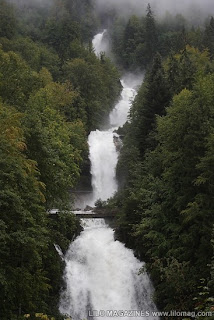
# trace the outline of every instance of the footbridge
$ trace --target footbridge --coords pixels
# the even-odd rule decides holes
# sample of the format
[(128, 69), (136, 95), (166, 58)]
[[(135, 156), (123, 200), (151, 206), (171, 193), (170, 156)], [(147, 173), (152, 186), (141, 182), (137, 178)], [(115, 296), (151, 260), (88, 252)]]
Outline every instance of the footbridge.
[(74, 214), (79, 218), (83, 218), (85, 219), (90, 218), (97, 219), (104, 218), (113, 219), (115, 218), (115, 214), (107, 212), (105, 213), (88, 212), (86, 213), (85, 211), (85, 213), (81, 211), (80, 212), (76, 211), (74, 211)]

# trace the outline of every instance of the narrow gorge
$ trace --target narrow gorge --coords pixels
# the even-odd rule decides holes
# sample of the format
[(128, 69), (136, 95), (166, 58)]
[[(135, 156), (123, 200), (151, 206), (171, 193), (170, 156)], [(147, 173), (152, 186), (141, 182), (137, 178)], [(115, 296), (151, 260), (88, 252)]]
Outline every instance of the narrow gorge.
[[(126, 248), (125, 245), (114, 239), (114, 230), (107, 225), (103, 219), (82, 219), (82, 225), (84, 230), (71, 244), (66, 254), (65, 258), (66, 266), (64, 274), (65, 288), (61, 293), (60, 312), (69, 316), (74, 320), (87, 319), (111, 319), (119, 318), (124, 320), (130, 317), (128, 313), (132, 312), (132, 319), (159, 319), (151, 313), (157, 309), (152, 301), (153, 289), (150, 279), (147, 274), (143, 271), (144, 263), (140, 262), (134, 255), (133, 251)], [(118, 187), (116, 177), (116, 168), (119, 151), (115, 142), (120, 139), (115, 131), (127, 121), (130, 106), (136, 94), (137, 87), (142, 81), (142, 77), (128, 74), (121, 79), (122, 88), (121, 97), (119, 101), (111, 112), (104, 131), (97, 130), (91, 132), (88, 139), (93, 191), (91, 197), (87, 199), (87, 205), (93, 206), (97, 199), (106, 200), (116, 192)], [(97, 54), (106, 50), (107, 46), (104, 38), (107, 30), (95, 36), (93, 42), (94, 47)]]

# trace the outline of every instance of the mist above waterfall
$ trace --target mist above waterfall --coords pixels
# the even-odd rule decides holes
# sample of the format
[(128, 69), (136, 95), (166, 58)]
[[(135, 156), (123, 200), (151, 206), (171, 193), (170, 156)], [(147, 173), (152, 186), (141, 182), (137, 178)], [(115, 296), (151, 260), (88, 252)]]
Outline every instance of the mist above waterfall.
[(141, 85), (144, 78), (144, 73), (140, 72), (141, 73), (135, 72), (136, 73), (126, 72), (123, 76), (122, 80), (125, 88), (126, 87), (131, 88), (137, 91), (138, 90), (140, 85)]
[[(178, 1), (168, 0), (107, 0), (93, 0), (90, 4), (95, 10), (99, 14), (104, 14), (110, 11), (115, 11), (122, 17), (129, 17), (133, 14), (138, 15), (145, 15), (148, 3), (150, 3), (154, 12), (157, 17), (164, 16), (167, 11), (174, 15), (181, 13), (187, 18), (191, 20), (192, 15), (194, 15), (200, 12), (199, 16), (202, 21), (205, 17), (214, 15), (214, 4), (213, 0), (182, 0)], [(49, 7), (53, 5), (53, 0), (6, 0), (9, 2), (14, 3), (19, 6), (33, 5), (43, 7)]]

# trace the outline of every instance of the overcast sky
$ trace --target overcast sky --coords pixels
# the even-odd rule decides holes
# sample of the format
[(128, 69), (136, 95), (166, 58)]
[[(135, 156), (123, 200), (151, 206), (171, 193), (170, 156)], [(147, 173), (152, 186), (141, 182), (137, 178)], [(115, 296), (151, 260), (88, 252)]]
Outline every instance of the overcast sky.
[(168, 11), (174, 14), (178, 13), (182, 13), (186, 16), (190, 16), (199, 11), (204, 17), (210, 15), (208, 16), (214, 15), (214, 0), (96, 0), (96, 5), (98, 10), (106, 10), (110, 8), (116, 8), (122, 14), (130, 14), (130, 12), (138, 14), (144, 14), (149, 1), (151, 5), (154, 12), (156, 16), (163, 15)]

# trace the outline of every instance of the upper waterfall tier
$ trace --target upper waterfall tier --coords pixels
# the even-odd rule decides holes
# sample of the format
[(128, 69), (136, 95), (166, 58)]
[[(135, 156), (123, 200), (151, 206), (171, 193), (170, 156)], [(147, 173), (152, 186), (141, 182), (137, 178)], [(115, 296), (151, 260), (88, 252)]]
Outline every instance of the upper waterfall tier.
[[(119, 137), (114, 131), (120, 126), (123, 126), (127, 120), (131, 105), (136, 95), (137, 86), (142, 82), (142, 76), (138, 77), (129, 73), (128, 75), (124, 76), (121, 82), (123, 88), (121, 94), (121, 98), (112, 111), (109, 116), (108, 124), (105, 130), (102, 131), (98, 130), (91, 132), (88, 139), (89, 151), (89, 157), (91, 164), (91, 170), (93, 194), (88, 204), (93, 206), (96, 200), (100, 199), (102, 200), (106, 200), (112, 196), (117, 191), (116, 170), (118, 159), (118, 151), (117, 144)], [(96, 35), (93, 40), (94, 49), (96, 54), (109, 49), (107, 30), (104, 30), (103, 32)]]

